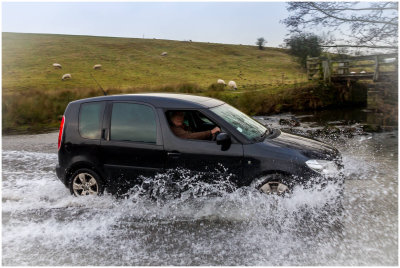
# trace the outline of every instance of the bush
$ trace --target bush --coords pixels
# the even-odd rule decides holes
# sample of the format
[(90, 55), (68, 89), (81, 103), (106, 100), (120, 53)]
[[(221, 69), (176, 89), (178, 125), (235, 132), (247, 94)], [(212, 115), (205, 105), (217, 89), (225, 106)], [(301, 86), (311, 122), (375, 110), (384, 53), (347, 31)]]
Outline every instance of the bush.
[(202, 91), (197, 84), (189, 83), (182, 83), (177, 85), (177, 91), (183, 93), (195, 93), (202, 92)]
[(224, 91), (226, 87), (226, 85), (219, 83), (215, 83), (211, 84), (208, 88), (209, 91)]
[(59, 116), (63, 114), (68, 103), (74, 100), (103, 95), (97, 90), (83, 91), (79, 89), (74, 90), (66, 90), (54, 92), (44, 92), (36, 90), (30, 91), (30, 94), (16, 93), (3, 96), (2, 118), (3, 132), (8, 133), (15, 130), (22, 130), (20, 129), (40, 131), (44, 127), (48, 128), (54, 126), (58, 126), (60, 122)]
[(313, 57), (317, 57), (321, 55), (322, 49), (321, 45), (322, 39), (318, 36), (313, 34), (305, 33), (301, 33), (292, 36), (285, 40), (286, 46), (289, 47), (289, 52), (293, 55), (298, 58), (299, 63), (305, 68), (307, 63), (307, 56)]
[[(158, 92), (170, 92), (189, 93), (199, 93), (203, 91), (197, 84), (191, 83), (182, 83), (178, 84), (169, 84), (153, 88), (150, 91), (149, 88), (143, 88), (139, 91), (147, 92), (149, 91)], [(137, 93), (138, 91), (139, 90), (135, 90)]]

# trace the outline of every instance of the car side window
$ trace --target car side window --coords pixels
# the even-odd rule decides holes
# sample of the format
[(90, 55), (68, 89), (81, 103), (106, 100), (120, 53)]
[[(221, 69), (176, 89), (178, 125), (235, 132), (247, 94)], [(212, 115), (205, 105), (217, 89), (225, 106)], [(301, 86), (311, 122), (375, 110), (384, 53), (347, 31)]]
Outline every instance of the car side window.
[(214, 123), (199, 111), (195, 110), (166, 110), (166, 116), (171, 130), (174, 135), (180, 138), (186, 139), (197, 140), (211, 140), (212, 138), (210, 131), (211, 130), (216, 127), (216, 124)]
[(156, 143), (157, 134), (156, 121), (156, 117), (154, 111), (150, 106), (134, 103), (114, 103), (112, 107), (110, 139), (116, 141), (127, 141), (151, 143)]
[(100, 139), (101, 133), (101, 127), (102, 119), (104, 108), (104, 102), (93, 102), (89, 103), (85, 103), (81, 104), (79, 115), (79, 123), (78, 129), (81, 137), (89, 139)]
[(199, 112), (197, 112), (198, 119), (199, 118), (202, 122), (203, 123), (208, 124), (212, 125), (210, 124), (214, 124), (214, 123), (201, 113)]

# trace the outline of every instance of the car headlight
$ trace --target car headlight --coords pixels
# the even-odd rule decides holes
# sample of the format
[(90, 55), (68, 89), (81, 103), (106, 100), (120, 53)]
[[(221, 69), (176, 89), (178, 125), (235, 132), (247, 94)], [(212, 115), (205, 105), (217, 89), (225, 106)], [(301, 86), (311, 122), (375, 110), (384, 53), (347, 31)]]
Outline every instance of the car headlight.
[(330, 176), (336, 176), (338, 175), (340, 171), (339, 168), (334, 161), (320, 160), (312, 159), (314, 160), (309, 160), (305, 162), (309, 168), (323, 175)]

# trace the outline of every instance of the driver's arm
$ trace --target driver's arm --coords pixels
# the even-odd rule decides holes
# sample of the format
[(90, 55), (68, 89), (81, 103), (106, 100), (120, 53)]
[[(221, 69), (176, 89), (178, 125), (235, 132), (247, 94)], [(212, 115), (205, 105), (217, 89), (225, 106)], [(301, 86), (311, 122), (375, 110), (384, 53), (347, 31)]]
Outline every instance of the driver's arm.
[(187, 131), (182, 128), (178, 127), (173, 127), (171, 128), (175, 135), (181, 138), (188, 139), (196, 139), (205, 140), (210, 138), (212, 134), (210, 130), (199, 132), (193, 132)]
[(184, 128), (176, 127), (171, 127), (171, 128), (175, 135), (181, 138), (190, 139), (195, 139), (206, 140), (210, 139), (211, 136), (218, 132), (220, 132), (220, 128), (218, 127), (216, 127), (211, 130), (204, 131), (200, 132), (193, 132), (182, 129)]

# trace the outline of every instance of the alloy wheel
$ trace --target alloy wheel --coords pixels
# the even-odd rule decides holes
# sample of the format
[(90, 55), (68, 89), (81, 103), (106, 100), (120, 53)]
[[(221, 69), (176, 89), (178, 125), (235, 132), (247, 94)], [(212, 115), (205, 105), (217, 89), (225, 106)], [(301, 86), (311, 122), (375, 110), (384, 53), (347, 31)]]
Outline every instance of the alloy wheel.
[(261, 191), (267, 194), (273, 194), (282, 195), (289, 191), (289, 187), (285, 184), (280, 182), (274, 181), (270, 181), (272, 182), (268, 182), (261, 186), (260, 189)]
[(76, 196), (97, 195), (99, 194), (99, 186), (96, 180), (91, 174), (87, 173), (78, 173), (74, 178), (72, 183), (72, 187), (73, 191)]

